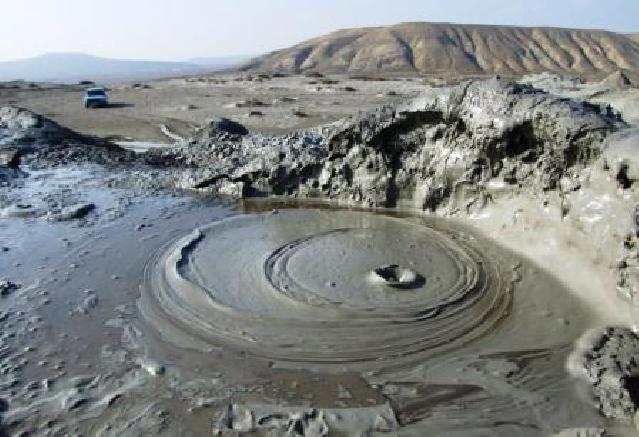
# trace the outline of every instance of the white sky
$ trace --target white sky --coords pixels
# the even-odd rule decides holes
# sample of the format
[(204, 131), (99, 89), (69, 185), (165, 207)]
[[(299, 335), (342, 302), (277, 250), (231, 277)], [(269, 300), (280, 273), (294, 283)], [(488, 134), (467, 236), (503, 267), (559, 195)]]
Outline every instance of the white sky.
[(234, 0), (0, 0), (0, 61), (30, 57), (48, 52), (83, 52), (106, 57), (137, 59), (182, 60), (194, 57), (257, 54), (288, 46), (301, 41), (339, 28), (389, 24), (407, 21), (427, 21), (490, 24), (541, 25), (586, 28), (601, 28), (619, 31), (639, 31), (639, 0)]

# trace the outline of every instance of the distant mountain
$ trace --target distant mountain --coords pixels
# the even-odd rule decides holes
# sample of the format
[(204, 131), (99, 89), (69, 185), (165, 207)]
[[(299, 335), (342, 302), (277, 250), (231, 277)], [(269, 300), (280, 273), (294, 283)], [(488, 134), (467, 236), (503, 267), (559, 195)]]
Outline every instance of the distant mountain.
[(202, 57), (189, 59), (185, 62), (192, 64), (204, 66), (208, 66), (218, 68), (228, 68), (238, 66), (254, 58), (254, 55), (240, 55), (238, 56), (216, 57)]
[(167, 62), (111, 59), (76, 53), (51, 53), (33, 58), (6, 62), (0, 62), (0, 81), (20, 80), (33, 81), (46, 81), (70, 83), (82, 80), (105, 81), (136, 80), (149, 79), (210, 72), (222, 68), (213, 64), (201, 64), (186, 62)]
[(306, 41), (289, 48), (270, 53), (248, 63), (243, 69), (250, 70), (293, 72), (309, 72), (385, 74), (399, 73), (456, 75), (471, 75), (494, 74), (515, 75), (547, 71), (583, 75), (604, 75), (619, 70), (639, 71), (639, 45), (628, 36), (606, 31), (534, 27), (520, 27), (418, 22), (398, 24), (393, 26), (342, 30)]

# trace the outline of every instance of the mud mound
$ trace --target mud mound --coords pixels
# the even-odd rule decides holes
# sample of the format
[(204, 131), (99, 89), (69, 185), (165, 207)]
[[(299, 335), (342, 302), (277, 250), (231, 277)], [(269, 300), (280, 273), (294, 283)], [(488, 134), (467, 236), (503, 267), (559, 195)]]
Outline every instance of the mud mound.
[(232, 144), (214, 141), (184, 150), (185, 155), (197, 155), (189, 161), (207, 169), (201, 177), (184, 183), (184, 187), (228, 192), (243, 196), (286, 195), (300, 197), (321, 197), (374, 206), (392, 207), (401, 203), (421, 209), (467, 210), (481, 206), (496, 194), (493, 190), (527, 190), (535, 193), (578, 186), (578, 171), (600, 155), (604, 138), (619, 123), (615, 116), (595, 105), (556, 97), (526, 86), (493, 80), (466, 83), (435, 99), (418, 99), (400, 107), (389, 106), (336, 123), (324, 129), (324, 137), (317, 141), (249, 140)]
[(0, 107), (0, 147), (6, 147), (10, 146), (26, 148), (30, 148), (47, 145), (58, 145), (72, 143), (91, 143), (92, 141), (81, 135), (59, 125), (50, 119), (21, 108), (10, 106)]
[(33, 165), (58, 165), (70, 162), (89, 161), (105, 163), (110, 162), (119, 162), (132, 159), (134, 155), (109, 142), (85, 136), (64, 127), (45, 117), (24, 109), (12, 106), (0, 107), (0, 149), (11, 150), (17, 150), (20, 155), (35, 154), (35, 159), (40, 162)]
[[(585, 103), (557, 98), (529, 87), (505, 84), (493, 79), (492, 81), (467, 83), (453, 90), (450, 95), (433, 103), (415, 104), (405, 108), (384, 108), (366, 117), (345, 122), (332, 133), (329, 142), (331, 157), (324, 167), (320, 183), (329, 189), (331, 195), (353, 198), (377, 205), (393, 206), (402, 200), (425, 209), (435, 209), (444, 204), (452, 209), (478, 207), (491, 196), (490, 183), (523, 188), (538, 192), (560, 188), (562, 179), (570, 180), (577, 176), (572, 171), (581, 168), (599, 155), (606, 132), (613, 128), (614, 120), (607, 118), (598, 107)], [(377, 173), (378, 177), (371, 180), (372, 173)]]

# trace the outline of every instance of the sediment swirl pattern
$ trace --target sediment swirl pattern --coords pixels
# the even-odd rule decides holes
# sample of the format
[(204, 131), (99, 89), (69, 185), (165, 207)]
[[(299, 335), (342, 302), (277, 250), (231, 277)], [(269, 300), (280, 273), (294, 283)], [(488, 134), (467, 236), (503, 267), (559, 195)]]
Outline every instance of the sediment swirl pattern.
[[(171, 324), (206, 343), (234, 348), (267, 359), (291, 364), (375, 369), (418, 360), (459, 346), (486, 334), (508, 314), (512, 296), (511, 275), (477, 245), (472, 235), (436, 221), (410, 220), (363, 212), (303, 210), (291, 210), (255, 215), (239, 216), (202, 227), (173, 244), (150, 265), (147, 276), (147, 297)], [(373, 270), (384, 265), (395, 265), (417, 274), (421, 280), (410, 287), (397, 287), (374, 278)]]

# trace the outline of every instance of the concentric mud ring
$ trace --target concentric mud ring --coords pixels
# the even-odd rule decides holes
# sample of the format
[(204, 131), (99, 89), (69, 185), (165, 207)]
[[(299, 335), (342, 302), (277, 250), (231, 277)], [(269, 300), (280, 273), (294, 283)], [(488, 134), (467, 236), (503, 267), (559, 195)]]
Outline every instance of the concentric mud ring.
[[(172, 323), (185, 333), (212, 345), (231, 347), (267, 359), (290, 364), (368, 368), (379, 368), (418, 359), (456, 347), (485, 334), (507, 313), (511, 300), (511, 284), (497, 262), (483, 252), (472, 235), (447, 226), (363, 212), (293, 210), (272, 214), (239, 216), (205, 226), (178, 241), (159, 257), (148, 271), (146, 293), (163, 317), (152, 319)], [(388, 280), (375, 281), (371, 271), (383, 277)]]

